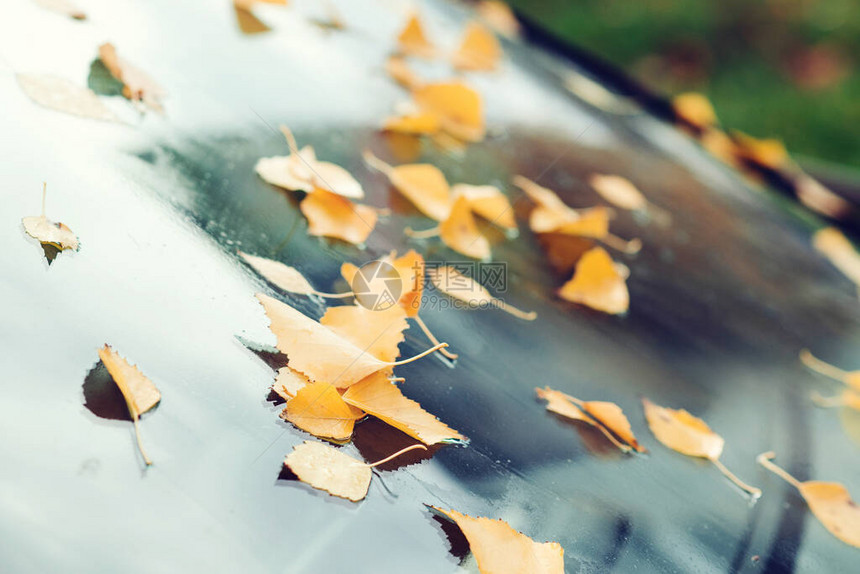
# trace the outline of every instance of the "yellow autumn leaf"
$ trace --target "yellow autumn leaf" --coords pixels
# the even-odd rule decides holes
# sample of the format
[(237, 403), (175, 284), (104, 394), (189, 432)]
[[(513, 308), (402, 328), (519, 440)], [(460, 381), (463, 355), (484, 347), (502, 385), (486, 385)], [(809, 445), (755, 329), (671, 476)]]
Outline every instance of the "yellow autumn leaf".
[(584, 254), (577, 263), (573, 277), (559, 289), (559, 296), (566, 300), (576, 303), (582, 304), (597, 310), (612, 314), (620, 314), (626, 312), (629, 307), (629, 294), (624, 277), (607, 252), (599, 247), (595, 247)]

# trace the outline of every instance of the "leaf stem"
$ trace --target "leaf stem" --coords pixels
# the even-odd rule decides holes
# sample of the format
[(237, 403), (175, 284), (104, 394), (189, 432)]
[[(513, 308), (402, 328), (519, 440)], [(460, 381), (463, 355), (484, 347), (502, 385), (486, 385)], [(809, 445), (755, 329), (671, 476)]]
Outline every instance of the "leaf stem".
[(808, 349), (802, 349), (798, 355), (802, 363), (812, 370), (818, 373), (831, 378), (840, 382), (845, 383), (850, 373), (835, 366), (825, 362), (813, 356)]
[[(416, 314), (413, 318), (416, 323), (434, 345), (440, 343), (440, 342), (429, 329), (420, 316)], [(439, 353), (451, 360), (455, 360), (458, 358), (458, 354), (448, 351), (445, 349), (440, 349)]]
[(635, 238), (628, 241), (610, 233), (601, 239), (603, 243), (612, 248), (627, 254), (636, 254), (642, 249), (642, 242), (639, 238)]
[(815, 405), (822, 408), (838, 408), (846, 405), (843, 395), (837, 395), (829, 397), (825, 397), (816, 391), (810, 392), (810, 398)]
[(404, 234), (412, 238), (419, 239), (424, 239), (434, 237), (440, 235), (440, 226), (436, 226), (425, 230), (419, 231), (411, 230), (411, 226), (404, 229)]
[(502, 310), (514, 316), (527, 321), (532, 321), (536, 319), (537, 313), (533, 311), (525, 312), (515, 307), (509, 305), (503, 300), (497, 298), (493, 298), (493, 303)]
[(761, 497), (762, 491), (758, 488), (751, 486), (744, 482), (727, 468), (718, 458), (711, 459), (711, 460), (715, 466), (719, 469), (721, 473), (737, 486), (746, 492), (755, 500)]
[(312, 293), (323, 298), (334, 299), (339, 299), (346, 298), (354, 296), (354, 292), (349, 291), (342, 293), (327, 293), (321, 292), (314, 290)]
[(41, 214), (43, 218), (46, 217), (46, 182), (43, 182), (42, 204), (42, 209)]
[(134, 415), (133, 422), (137, 445), (146, 465), (151, 467), (152, 461), (148, 456), (143, 446), (140, 432), (139, 427), (139, 417)]
[(368, 150), (365, 150), (362, 157), (369, 166), (384, 174), (390, 178), (393, 168), (391, 165), (380, 159)]
[(287, 141), (289, 147), (292, 154), (298, 155), (299, 151), (298, 148), (297, 143), (291, 131), (287, 126), (283, 124), (279, 126), (282, 133), (285, 137)]
[(771, 459), (775, 458), (775, 454), (772, 450), (759, 455), (756, 459), (757, 463), (766, 468), (799, 490), (802, 483), (786, 471), (771, 461)]
[(364, 466), (369, 468), (373, 468), (380, 465), (390, 461), (395, 458), (396, 458), (409, 451), (419, 449), (427, 451), (427, 447), (421, 444), (414, 444), (399, 451), (385, 458), (374, 463), (360, 463), (355, 466)]
[(393, 362), (385, 362), (385, 364), (392, 366), (398, 366), (406, 364), (422, 358), (432, 353), (444, 348), (449, 345), (446, 343), (440, 343), (430, 348), (421, 353), (410, 358), (399, 361)]

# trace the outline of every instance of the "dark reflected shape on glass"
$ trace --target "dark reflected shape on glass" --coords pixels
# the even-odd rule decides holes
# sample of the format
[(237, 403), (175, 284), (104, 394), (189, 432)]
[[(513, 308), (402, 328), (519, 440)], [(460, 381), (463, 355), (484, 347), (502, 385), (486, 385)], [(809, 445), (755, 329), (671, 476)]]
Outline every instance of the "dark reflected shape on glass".
[(398, 163), (415, 163), (420, 157), (422, 150), (422, 142), (421, 137), (416, 135), (393, 132), (383, 132), (382, 138), (391, 154)]
[[(373, 417), (369, 417), (356, 426), (352, 439), (354, 444), (366, 462), (371, 463), (381, 460), (407, 447), (420, 443), (415, 439), (405, 434), (384, 422)], [(393, 471), (429, 459), (439, 449), (440, 445), (433, 445), (424, 450), (416, 449), (405, 453), (390, 461), (375, 467), (379, 471)]]
[(276, 480), (291, 481), (299, 481), (298, 476), (285, 464), (283, 464)]
[(434, 510), (430, 509), (432, 516), (432, 520), (438, 524), (449, 544), (449, 553), (462, 562), (470, 552), (470, 546), (466, 537), (457, 525), (447, 518), (436, 513)]
[(48, 265), (52, 264), (61, 251), (62, 250), (54, 245), (47, 243), (41, 243), (44, 255), (48, 263)]
[(582, 421), (573, 420), (563, 416), (547, 411), (547, 415), (551, 415), (555, 419), (561, 424), (576, 431), (585, 447), (592, 454), (604, 458), (618, 458), (625, 455), (602, 433), (598, 429), (591, 425)]
[(266, 401), (272, 403), (273, 406), (278, 406), (286, 403), (286, 400), (275, 392), (274, 390), (270, 390), (266, 398)]
[(240, 30), (243, 34), (250, 35), (268, 32), (272, 29), (259, 19), (249, 10), (235, 6), (234, 8), (238, 26)]
[(602, 569), (608, 572), (612, 570), (629, 540), (632, 528), (628, 516), (619, 516), (615, 522), (615, 526), (613, 534), (613, 545), (603, 558)]
[(271, 368), (276, 371), (282, 367), (287, 365), (288, 361), (287, 355), (273, 348), (255, 345), (252, 341), (248, 341), (242, 338), (237, 337), (240, 343), (259, 358), (267, 365)]
[(88, 373), (83, 382), (84, 406), (97, 416), (104, 419), (130, 421), (132, 420), (125, 400), (121, 392), (102, 362), (100, 360), (93, 369)]
[(538, 234), (538, 240), (546, 256), (546, 260), (558, 276), (568, 280), (573, 273), (578, 261), (585, 252), (595, 246), (595, 241), (581, 237), (557, 233)]
[(124, 84), (115, 78), (98, 57), (91, 62), (87, 84), (90, 89), (97, 94), (104, 96), (122, 96)]

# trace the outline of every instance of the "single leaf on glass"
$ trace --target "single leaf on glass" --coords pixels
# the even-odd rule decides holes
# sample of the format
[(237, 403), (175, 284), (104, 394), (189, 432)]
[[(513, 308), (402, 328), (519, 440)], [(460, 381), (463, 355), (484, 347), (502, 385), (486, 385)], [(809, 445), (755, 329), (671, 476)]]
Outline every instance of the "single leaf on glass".
[(406, 310), (396, 305), (385, 310), (372, 310), (360, 305), (329, 307), (319, 322), (348, 341), (370, 353), (381, 361), (392, 362), (400, 356), (399, 344), (405, 340), (404, 332), (408, 327)]
[(517, 226), (515, 221), (513, 208), (508, 198), (496, 186), (486, 185), (456, 184), (450, 188), (453, 201), (462, 196), (466, 198), (472, 211), (491, 223), (510, 230), (516, 230)]
[(257, 297), (271, 322), (270, 328), (277, 338), (277, 348), (288, 356), (290, 367), (306, 376), (312, 381), (328, 383), (340, 388), (345, 388), (358, 382), (374, 372), (410, 362), (423, 357), (447, 345), (442, 343), (412, 358), (396, 362), (381, 361), (365, 350), (360, 348), (331, 330), (286, 304), (258, 292)]
[(119, 389), (124, 398), (134, 426), (136, 439), (139, 450), (147, 466), (152, 464), (143, 447), (139, 427), (140, 416), (156, 406), (161, 401), (161, 394), (152, 381), (145, 376), (136, 366), (132, 365), (109, 346), (105, 344), (98, 352), (99, 357)]
[(453, 137), (466, 142), (475, 142), (483, 140), (485, 135), (485, 128), (481, 96), (473, 89), (461, 82), (454, 82), (429, 83), (417, 86), (412, 91), (413, 100), (421, 109), (438, 117), (442, 129)]
[(764, 166), (770, 169), (778, 169), (790, 162), (789, 155), (782, 141), (775, 139), (760, 139), (750, 136), (739, 131), (732, 131), (731, 135), (732, 139), (736, 145), (735, 150), (737, 155), (743, 160)]
[(692, 415), (684, 409), (677, 410), (656, 405), (647, 399), (643, 399), (643, 405), (645, 414), (649, 427), (659, 441), (671, 449), (688, 456), (703, 458), (710, 461), (732, 482), (755, 499), (762, 495), (759, 489), (746, 484), (724, 466), (720, 460), (724, 446), (724, 439), (712, 431), (704, 421)]
[(382, 373), (375, 373), (348, 388), (343, 395), (343, 401), (382, 420), (388, 424), (428, 445), (449, 442), (465, 441), (466, 437), (446, 425), (422, 408), (420, 404), (405, 397), (398, 386), (394, 384)]
[(102, 101), (92, 90), (75, 84), (65, 79), (57, 77), (26, 74), (17, 74), (16, 79), (23, 92), (35, 103), (49, 109), (80, 117), (108, 121), (118, 121), (116, 115), (106, 107)]
[(446, 245), (455, 251), (464, 255), (478, 259), (488, 259), (491, 254), (490, 244), (486, 237), (479, 230), (472, 213), (469, 200), (462, 196), (455, 200), (448, 217), (439, 224), (439, 236)]
[(316, 189), (305, 197), (300, 204), (300, 209), (308, 220), (308, 231), (310, 235), (336, 238), (357, 245), (363, 244), (375, 227), (378, 219), (378, 213), (374, 208), (364, 205), (354, 203), (342, 196), (322, 189)]
[(582, 304), (597, 310), (612, 314), (620, 314), (626, 312), (629, 307), (629, 294), (624, 277), (617, 266), (606, 251), (600, 247), (595, 247), (585, 253), (578, 262), (572, 278), (562, 286), (559, 292), (559, 297), (572, 302)]
[(420, 449), (427, 450), (423, 445), (411, 445), (379, 461), (370, 464), (364, 463), (328, 445), (306, 440), (303, 444), (293, 447), (293, 451), (286, 457), (284, 464), (303, 482), (317, 489), (326, 491), (333, 495), (357, 502), (366, 496), (372, 476), (371, 468), (385, 463), (411, 450)]
[(34, 0), (36, 4), (40, 5), (44, 8), (77, 20), (85, 20), (87, 15), (69, 0)]
[(805, 500), (813, 514), (829, 532), (842, 541), (852, 546), (860, 548), (860, 506), (854, 502), (846, 488), (840, 483), (817, 481), (799, 481), (789, 473), (772, 462), (775, 457), (775, 452), (767, 452), (757, 456), (757, 462), (786, 481), (797, 489)]
[(556, 542), (537, 543), (527, 536), (515, 530), (504, 521), (481, 517), (470, 517), (454, 510), (446, 510), (436, 507), (430, 507), (456, 523), (467, 539), (472, 553), (475, 557), (479, 571), (483, 574), (564, 574), (563, 548)]
[(447, 218), (451, 210), (450, 187), (443, 173), (436, 167), (430, 164), (409, 164), (397, 166), (392, 166), (379, 159), (369, 151), (364, 151), (364, 159), (367, 164), (387, 176), (391, 184), (412, 203), (420, 211), (429, 217), (437, 221), (442, 221)]
[(538, 316), (535, 312), (525, 312), (508, 305), (503, 301), (492, 296), (487, 289), (471, 278), (461, 273), (455, 268), (451, 266), (434, 266), (427, 268), (427, 274), (434, 286), (440, 291), (450, 296), (465, 302), (476, 308), (485, 308), (492, 307), (501, 309), (521, 319), (532, 321)]
[(812, 241), (813, 247), (823, 255), (841, 272), (856, 285), (860, 285), (860, 255), (846, 236), (839, 230), (833, 227), (829, 227), (818, 230), (813, 236)]
[(672, 100), (672, 105), (677, 116), (697, 127), (701, 129), (708, 128), (717, 124), (717, 117), (714, 109), (707, 97), (702, 94), (694, 92), (687, 92), (675, 96)]
[(800, 353), (800, 359), (807, 367), (816, 372), (842, 383), (848, 387), (841, 393), (831, 397), (823, 397), (817, 393), (813, 393), (812, 398), (817, 405), (825, 408), (846, 407), (860, 410), (860, 371), (846, 371), (825, 362), (813, 356), (809, 350), (803, 349)]
[(297, 395), (297, 393), (311, 382), (307, 377), (287, 366), (282, 366), (278, 371), (274, 382), (272, 386), (272, 391), (285, 400), (289, 400)]
[(425, 33), (420, 19), (418, 13), (412, 13), (405, 25), (398, 35), (397, 40), (399, 52), (406, 55), (427, 58), (435, 57), (435, 49), (432, 43), (428, 39)]
[(41, 243), (51, 245), (60, 250), (78, 250), (80, 245), (77, 237), (68, 226), (62, 223), (56, 223), (48, 219), (45, 212), (46, 194), (46, 184), (43, 183), (42, 202), (42, 212), (40, 216), (30, 216), (22, 218), (22, 224), (27, 234), (36, 239)]
[(467, 27), (460, 45), (452, 57), (452, 63), (455, 68), (463, 70), (482, 71), (490, 71), (496, 69), (502, 56), (502, 48), (494, 34), (478, 22), (473, 21), (468, 23)]
[(345, 403), (334, 385), (326, 383), (319, 382), (307, 384), (296, 392), (295, 396), (288, 400), (285, 407), (281, 413), (281, 418), (292, 423), (297, 427), (318, 437), (330, 439), (336, 441), (347, 441), (351, 437), (356, 419), (361, 418), (364, 414)]
[(327, 298), (343, 298), (352, 296), (351, 292), (338, 294), (334, 293), (323, 293), (315, 290), (305, 277), (296, 269), (277, 261), (247, 254), (240, 251), (239, 255), (255, 270), (268, 281), (283, 290), (292, 293), (306, 295), (315, 295)]
[(161, 100), (167, 95), (165, 90), (159, 85), (146, 73), (118, 56), (115, 47), (109, 43), (99, 45), (99, 58), (114, 78), (123, 83), (123, 96), (132, 101), (139, 101), (151, 109), (159, 112), (163, 110)]
[(628, 453), (631, 449), (641, 453), (648, 451), (639, 444), (634, 435), (628, 420), (619, 407), (613, 403), (597, 401), (582, 401), (559, 391), (546, 387), (544, 389), (536, 388), (535, 390), (539, 398), (547, 401), (547, 410), (568, 418), (584, 422), (600, 430), (617, 448)]
[(295, 446), (292, 451), (285, 459), (284, 464), (302, 481), (317, 489), (326, 491), (333, 495), (356, 502), (364, 498), (367, 494), (372, 475), (371, 467), (331, 446), (318, 442), (306, 441), (300, 445)]
[(592, 174), (589, 178), (589, 185), (607, 201), (620, 208), (628, 210), (641, 210), (647, 208), (648, 202), (644, 195), (627, 179), (614, 175)]

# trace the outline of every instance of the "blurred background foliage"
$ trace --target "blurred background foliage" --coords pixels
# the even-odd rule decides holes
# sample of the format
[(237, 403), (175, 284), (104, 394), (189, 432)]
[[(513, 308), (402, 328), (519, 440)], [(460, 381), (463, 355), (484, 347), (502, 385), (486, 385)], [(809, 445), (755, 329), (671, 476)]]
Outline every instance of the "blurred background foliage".
[(860, 138), (853, 132), (860, 124), (860, 77), (856, 70), (860, 52), (860, 0), (508, 0), (515, 10), (545, 28), (551, 34), (594, 53), (627, 71), (648, 87), (669, 96), (686, 91), (700, 91), (710, 98), (724, 127), (742, 130), (758, 138), (775, 137), (783, 140), (791, 153), (860, 167)]

